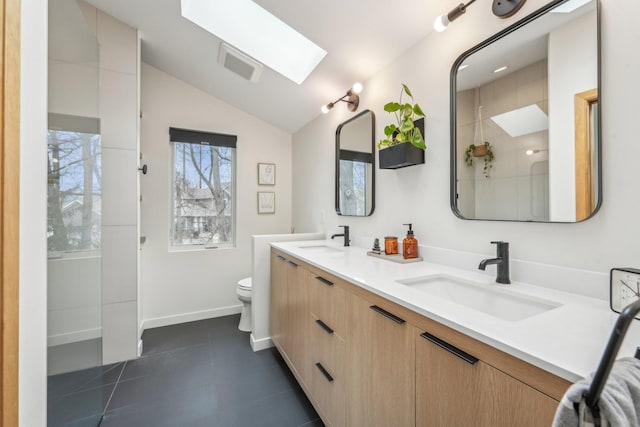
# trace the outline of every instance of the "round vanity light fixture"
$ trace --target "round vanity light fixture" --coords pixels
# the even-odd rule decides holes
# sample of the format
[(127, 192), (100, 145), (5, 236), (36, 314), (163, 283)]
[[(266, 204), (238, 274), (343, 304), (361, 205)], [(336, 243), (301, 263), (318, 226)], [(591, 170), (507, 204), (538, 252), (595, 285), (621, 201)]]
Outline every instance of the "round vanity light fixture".
[(343, 96), (336, 100), (325, 105), (321, 109), (322, 113), (326, 114), (334, 107), (336, 103), (341, 101), (347, 103), (347, 107), (349, 111), (354, 112), (356, 111), (359, 105), (359, 96), (358, 94), (362, 92), (363, 88), (363, 84), (356, 82)]
[(508, 18), (517, 13), (520, 9), (526, 2), (526, 0), (493, 0), (492, 9), (493, 14), (498, 17), (503, 19)]

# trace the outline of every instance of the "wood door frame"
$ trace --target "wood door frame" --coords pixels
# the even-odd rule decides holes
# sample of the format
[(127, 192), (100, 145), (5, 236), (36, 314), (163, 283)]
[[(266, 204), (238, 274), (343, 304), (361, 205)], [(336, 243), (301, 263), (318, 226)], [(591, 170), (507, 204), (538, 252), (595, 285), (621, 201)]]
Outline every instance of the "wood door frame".
[(18, 303), (19, 291), (19, 202), (20, 122), (20, 0), (0, 0), (0, 23), (2, 38), (0, 46), (0, 55), (2, 62), (0, 68), (0, 216), (0, 319), (2, 323), (0, 330), (0, 425), (7, 427), (18, 427), (18, 364), (19, 342), (18, 333), (19, 307)]
[(593, 146), (592, 148), (590, 141), (592, 140), (591, 112), (591, 105), (598, 101), (598, 88), (575, 94), (574, 99), (575, 129), (575, 160), (576, 206), (576, 221), (581, 221), (589, 217), (594, 211), (596, 202), (595, 197), (595, 181), (592, 176), (595, 170)]

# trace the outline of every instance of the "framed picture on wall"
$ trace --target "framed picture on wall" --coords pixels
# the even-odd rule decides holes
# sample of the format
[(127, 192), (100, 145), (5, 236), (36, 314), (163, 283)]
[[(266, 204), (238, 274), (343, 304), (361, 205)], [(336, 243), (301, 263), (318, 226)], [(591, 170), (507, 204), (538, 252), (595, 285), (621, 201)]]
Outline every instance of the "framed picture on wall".
[(268, 163), (258, 163), (258, 185), (275, 185), (275, 175), (276, 165)]
[(258, 200), (258, 214), (275, 214), (275, 192), (257, 192)]

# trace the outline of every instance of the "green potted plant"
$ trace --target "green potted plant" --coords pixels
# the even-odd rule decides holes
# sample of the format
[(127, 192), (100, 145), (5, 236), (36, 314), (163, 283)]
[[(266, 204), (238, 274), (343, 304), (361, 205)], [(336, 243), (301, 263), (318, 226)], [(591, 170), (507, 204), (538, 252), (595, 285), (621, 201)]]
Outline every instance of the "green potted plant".
[(465, 151), (465, 156), (464, 160), (467, 167), (472, 167), (474, 163), (473, 159), (474, 157), (478, 158), (483, 157), (484, 164), (483, 169), (483, 174), (485, 178), (489, 178), (489, 173), (493, 166), (492, 162), (494, 159), (494, 154), (490, 142), (484, 141), (481, 145), (470, 144)]
[[(427, 147), (424, 140), (424, 113), (418, 104), (414, 102), (413, 96), (407, 85), (403, 83), (398, 102), (389, 102), (384, 106), (384, 110), (395, 117), (395, 122), (384, 127), (385, 138), (378, 142), (380, 169), (394, 169), (424, 163), (424, 151)], [(411, 102), (402, 103), (403, 94), (411, 98)]]

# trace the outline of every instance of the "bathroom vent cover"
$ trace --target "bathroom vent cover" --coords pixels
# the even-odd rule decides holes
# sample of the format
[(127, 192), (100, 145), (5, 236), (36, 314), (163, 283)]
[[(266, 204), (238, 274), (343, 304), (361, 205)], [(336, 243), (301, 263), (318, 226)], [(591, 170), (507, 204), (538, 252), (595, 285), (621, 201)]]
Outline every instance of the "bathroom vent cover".
[(219, 52), (218, 61), (223, 67), (254, 83), (258, 81), (263, 69), (263, 65), (241, 52), (226, 43), (221, 43)]

